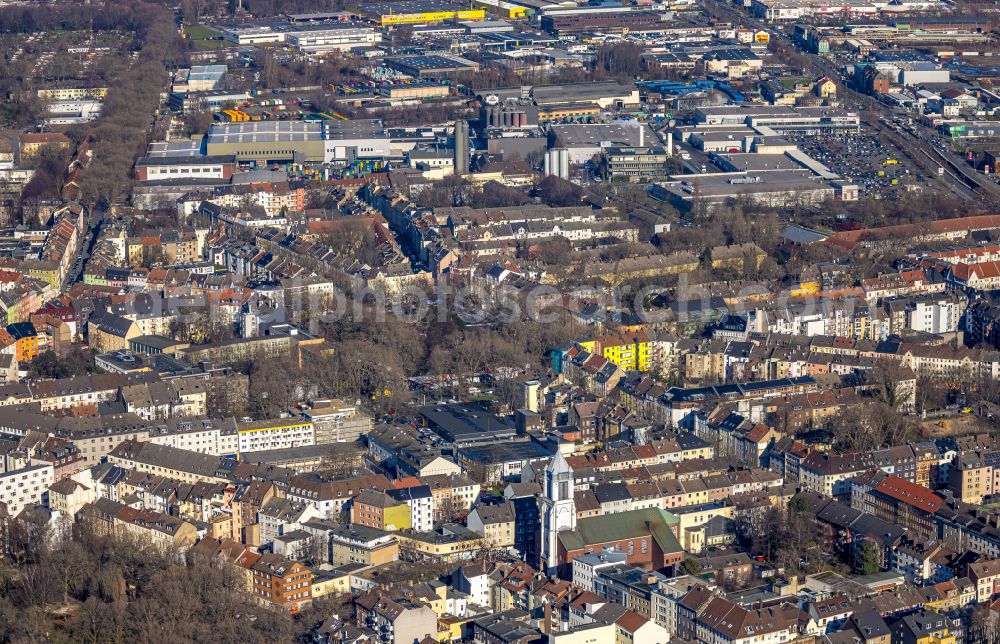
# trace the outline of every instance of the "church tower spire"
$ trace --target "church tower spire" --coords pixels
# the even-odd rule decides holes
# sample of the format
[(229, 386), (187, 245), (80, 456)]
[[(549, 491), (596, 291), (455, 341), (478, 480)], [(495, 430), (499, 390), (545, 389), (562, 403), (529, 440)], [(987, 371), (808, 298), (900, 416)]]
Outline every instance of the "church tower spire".
[(558, 532), (576, 529), (576, 510), (574, 496), (574, 480), (573, 469), (559, 450), (546, 467), (542, 503), (543, 524), (542, 529), (542, 563), (545, 571), (549, 574), (555, 574), (559, 564), (558, 541)]

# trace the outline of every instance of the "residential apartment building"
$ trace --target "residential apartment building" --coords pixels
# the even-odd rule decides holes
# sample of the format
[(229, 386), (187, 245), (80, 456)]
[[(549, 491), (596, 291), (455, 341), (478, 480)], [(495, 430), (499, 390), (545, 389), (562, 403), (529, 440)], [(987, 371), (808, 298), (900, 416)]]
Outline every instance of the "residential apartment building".
[(273, 553), (262, 553), (249, 566), (252, 575), (253, 593), (258, 599), (295, 613), (312, 601), (311, 587), (314, 574), (300, 562), (292, 561)]
[(206, 454), (195, 454), (189, 451), (137, 440), (125, 440), (108, 453), (108, 462), (118, 465), (125, 468), (172, 478), (191, 483), (202, 481), (215, 482), (227, 482), (221, 467), (226, 459)]
[(516, 515), (513, 502), (508, 501), (502, 504), (492, 505), (479, 505), (468, 515), (466, 523), (469, 529), (483, 536), (489, 546), (493, 548), (502, 549), (512, 548), (515, 543), (515, 531)]
[(434, 498), (428, 486), (424, 485), (416, 485), (386, 490), (389, 496), (399, 502), (405, 503), (409, 510), (410, 526), (414, 531), (429, 532), (434, 528)]
[(410, 644), (424, 641), (427, 637), (434, 638), (437, 632), (437, 615), (428, 605), (407, 599), (390, 597), (377, 590), (372, 590), (354, 599), (356, 627), (373, 630), (377, 642), (381, 644)]
[(360, 492), (354, 499), (351, 509), (351, 523), (387, 531), (395, 531), (408, 529), (412, 526), (411, 522), (410, 509), (406, 502), (397, 500), (388, 494), (379, 490), (367, 489)]
[(981, 604), (988, 604), (995, 598), (1000, 595), (1000, 559), (988, 558), (969, 565), (966, 571), (976, 590), (976, 603)]
[(0, 473), (0, 503), (5, 505), (8, 513), (12, 516), (16, 516), (24, 509), (43, 502), (47, 495), (48, 489), (54, 482), (54, 468), (51, 463), (31, 465), (22, 468)]
[(399, 556), (399, 545), (397, 540), (391, 533), (373, 528), (369, 528), (361, 525), (339, 525), (330, 532), (330, 562), (335, 566), (350, 564), (360, 564), (366, 566), (377, 566), (397, 560)]
[(602, 356), (616, 365), (624, 371), (635, 371), (650, 372), (653, 368), (651, 361), (652, 353), (650, 344), (651, 340), (649, 336), (643, 332), (632, 334), (608, 335), (595, 337), (594, 339), (580, 342), (580, 346), (585, 350)]
[(307, 446), (316, 444), (313, 422), (299, 418), (291, 417), (256, 421), (245, 421), (237, 423), (238, 443), (239, 453)]
[[(867, 512), (880, 519), (904, 527), (912, 538), (920, 540), (929, 540), (936, 536), (938, 531), (934, 515), (942, 505), (944, 500), (926, 488), (893, 475), (881, 475), (879, 480), (871, 480), (872, 485), (854, 485), (852, 489), (852, 504), (854, 508)], [(862, 479), (872, 475), (865, 475)]]

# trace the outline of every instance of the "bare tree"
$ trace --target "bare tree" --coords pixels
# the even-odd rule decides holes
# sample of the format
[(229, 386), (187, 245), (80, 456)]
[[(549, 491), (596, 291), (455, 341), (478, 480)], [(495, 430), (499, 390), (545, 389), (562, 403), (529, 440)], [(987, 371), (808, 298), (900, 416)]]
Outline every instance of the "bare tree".
[(1000, 641), (1000, 617), (991, 609), (989, 605), (979, 605), (973, 611), (969, 620), (968, 635), (968, 642), (971, 644), (991, 644)]
[(361, 457), (363, 450), (355, 443), (333, 443), (324, 455), (317, 471), (321, 476), (334, 479), (346, 479), (357, 475), (362, 468), (363, 462)]
[(881, 401), (871, 401), (851, 406), (829, 421), (829, 428), (834, 434), (834, 448), (841, 452), (860, 452), (869, 451), (883, 447), (901, 444), (910, 437), (917, 435), (917, 428), (913, 422), (899, 413), (896, 409)]
[(435, 524), (440, 525), (446, 523), (453, 522), (460, 518), (463, 518), (468, 512), (469, 508), (460, 496), (452, 494), (435, 499), (434, 516), (435, 514)]

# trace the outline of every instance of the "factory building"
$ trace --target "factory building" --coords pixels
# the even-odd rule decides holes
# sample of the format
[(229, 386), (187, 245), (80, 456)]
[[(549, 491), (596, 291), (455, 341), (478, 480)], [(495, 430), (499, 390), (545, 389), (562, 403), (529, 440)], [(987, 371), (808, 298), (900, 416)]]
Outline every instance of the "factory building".
[(360, 158), (382, 158), (389, 155), (389, 138), (380, 120), (370, 120), (312, 122), (296, 121), (263, 121), (213, 124), (207, 136), (206, 155), (234, 155), (238, 161), (259, 163), (273, 161), (318, 162), (350, 162)]
[(497, 98), (487, 98), (480, 110), (480, 122), (483, 128), (512, 128), (535, 127), (539, 122), (539, 109), (528, 101), (506, 101), (501, 103)]
[(647, 124), (627, 123), (555, 125), (548, 130), (551, 147), (561, 147), (567, 149), (570, 163), (576, 165), (584, 163), (606, 148), (613, 147), (644, 147), (660, 143), (654, 132)]
[(430, 77), (438, 78), (452, 74), (479, 71), (478, 63), (453, 55), (430, 54), (426, 55), (403, 56), (386, 59), (385, 65), (404, 74), (417, 78)]
[(482, 7), (492, 14), (511, 19), (527, 19), (535, 12), (529, 7), (508, 2), (504, 0), (475, 0), (474, 4)]
[(181, 69), (175, 72), (172, 85), (172, 92), (186, 92), (203, 91), (217, 89), (224, 81), (227, 71), (227, 65), (198, 65), (185, 69)]
[(778, 132), (795, 131), (820, 133), (835, 132), (858, 132), (860, 128), (860, 118), (857, 113), (823, 107), (758, 106), (738, 106), (719, 106), (699, 108), (695, 110), (695, 121), (700, 126), (732, 128), (745, 125), (754, 128), (766, 127)]
[(640, 181), (665, 176), (667, 172), (667, 164), (670, 157), (666, 148), (658, 146), (651, 147), (609, 147), (604, 150), (608, 176), (612, 179), (626, 178), (631, 182)]
[(195, 177), (200, 178), (221, 179), (228, 180), (233, 176), (236, 166), (235, 157), (231, 155), (223, 156), (202, 156), (178, 156), (140, 157), (136, 163), (135, 170), (137, 179), (143, 182)]
[(547, 15), (542, 17), (540, 23), (541, 29), (547, 32), (558, 35), (584, 33), (628, 33), (664, 31), (673, 26), (672, 22), (664, 20), (661, 13), (653, 12), (619, 12), (611, 14), (605, 13), (593, 15)]
[(382, 34), (373, 28), (346, 24), (340, 25), (327, 25), (322, 28), (290, 32), (285, 35), (285, 43), (305, 54), (312, 55), (322, 54), (332, 51), (347, 51), (355, 47), (376, 45), (382, 41)]
[(631, 84), (625, 85), (613, 80), (608, 81), (531, 86), (505, 87), (482, 91), (478, 96), (484, 103), (497, 105), (513, 101), (533, 104), (541, 108), (545, 106), (555, 106), (596, 107), (602, 109), (619, 109), (637, 107), (641, 104), (638, 87)]
[(375, 2), (357, 6), (359, 12), (373, 19), (383, 26), (422, 24), (441, 22), (449, 20), (461, 21), (474, 20), (484, 20), (486, 16), (484, 9), (456, 3), (421, 0), (399, 0), (391, 2)]
[(689, 211), (698, 204), (710, 211), (723, 207), (742, 198), (753, 204), (770, 207), (785, 207), (793, 204), (813, 205), (835, 198), (835, 188), (829, 183), (802, 171), (781, 170), (751, 174), (746, 172), (691, 175), (682, 179), (655, 184), (649, 193), (653, 198), (670, 203), (683, 212)]

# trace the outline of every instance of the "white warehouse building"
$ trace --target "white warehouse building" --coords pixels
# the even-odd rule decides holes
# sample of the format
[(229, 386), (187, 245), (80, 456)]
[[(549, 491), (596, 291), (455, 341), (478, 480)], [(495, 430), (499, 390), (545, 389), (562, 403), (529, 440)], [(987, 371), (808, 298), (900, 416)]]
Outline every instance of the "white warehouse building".
[(342, 51), (361, 46), (374, 46), (382, 41), (382, 34), (373, 28), (347, 25), (305, 31), (290, 32), (285, 35), (285, 42), (290, 46), (297, 48), (301, 53), (309, 55), (319, 55), (332, 51)]

